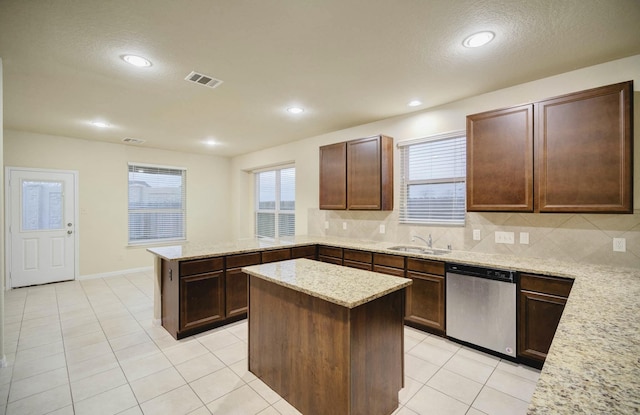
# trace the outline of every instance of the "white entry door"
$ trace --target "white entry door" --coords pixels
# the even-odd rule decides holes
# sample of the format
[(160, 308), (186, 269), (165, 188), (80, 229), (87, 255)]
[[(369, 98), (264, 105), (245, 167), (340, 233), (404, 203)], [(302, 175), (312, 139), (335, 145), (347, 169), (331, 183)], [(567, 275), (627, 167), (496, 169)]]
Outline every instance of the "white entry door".
[(7, 286), (13, 288), (75, 279), (76, 269), (76, 173), (53, 170), (47, 170), (8, 168), (7, 173), (9, 189), (6, 193), (9, 197), (7, 203), (8, 240), (9, 276)]

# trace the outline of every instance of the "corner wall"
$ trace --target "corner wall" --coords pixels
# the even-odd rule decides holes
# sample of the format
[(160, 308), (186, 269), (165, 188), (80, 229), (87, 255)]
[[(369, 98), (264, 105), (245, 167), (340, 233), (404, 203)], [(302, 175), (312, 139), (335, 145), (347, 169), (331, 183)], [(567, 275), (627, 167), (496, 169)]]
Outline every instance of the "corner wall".
[(102, 275), (125, 270), (153, 267), (153, 256), (146, 251), (146, 247), (128, 247), (128, 162), (135, 162), (182, 167), (187, 168), (187, 242), (196, 244), (229, 240), (231, 236), (230, 225), (227, 219), (231, 213), (229, 202), (229, 160), (225, 158), (160, 150), (121, 144), (115, 144), (10, 130), (4, 130), (4, 166), (49, 169), (74, 170), (79, 171), (79, 222), (76, 229), (79, 234), (80, 277)]
[[(492, 253), (500, 253), (611, 265), (640, 266), (640, 92), (640, 55), (626, 58), (511, 87), (410, 114), (304, 139), (296, 142), (232, 158), (231, 169), (234, 237), (250, 237), (253, 231), (253, 183), (247, 171), (260, 166), (294, 160), (296, 165), (296, 234), (343, 236), (361, 239), (409, 243), (413, 232), (420, 235), (433, 234), (434, 245), (440, 247), (453, 243), (453, 248)], [(395, 142), (458, 130), (466, 129), (466, 115), (520, 104), (627, 80), (634, 80), (635, 115), (634, 156), (634, 197), (635, 215), (605, 215), (468, 213), (465, 227), (408, 226), (397, 224), (397, 212), (318, 211), (318, 146), (382, 133), (394, 137)], [(530, 232), (530, 244), (498, 245), (493, 242), (495, 230), (516, 231), (516, 242), (520, 232)], [(612, 252), (612, 237), (627, 237), (627, 253)], [(397, 208), (399, 199), (399, 153), (395, 148), (395, 204)], [(481, 229), (482, 241), (472, 241), (472, 229)], [(383, 236), (378, 231), (381, 223), (386, 223), (387, 231)], [(342, 230), (342, 222), (347, 222), (347, 231)], [(325, 222), (329, 223), (329, 229), (325, 230)]]

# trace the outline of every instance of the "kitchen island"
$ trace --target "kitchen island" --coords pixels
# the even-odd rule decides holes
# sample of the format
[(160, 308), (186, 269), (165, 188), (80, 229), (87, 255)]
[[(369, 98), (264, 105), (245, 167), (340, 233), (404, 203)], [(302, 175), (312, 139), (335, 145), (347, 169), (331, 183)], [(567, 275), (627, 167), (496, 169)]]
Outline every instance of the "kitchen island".
[(536, 258), (457, 251), (441, 255), (431, 255), (408, 252), (400, 253), (389, 248), (398, 243), (367, 241), (332, 237), (299, 236), (291, 238), (270, 241), (254, 240), (212, 244), (186, 244), (181, 246), (148, 248), (155, 257), (156, 275), (154, 297), (154, 318), (159, 325), (161, 318), (161, 276), (162, 264), (216, 257), (244, 252), (309, 246), (314, 244), (379, 253), (504, 269), (573, 279), (574, 283), (544, 365), (527, 413), (536, 414), (614, 413), (618, 414), (637, 413), (640, 407), (640, 339), (640, 267), (629, 268), (581, 264)]
[(297, 259), (242, 268), (249, 276), (249, 370), (305, 415), (333, 413), (383, 415), (391, 414), (398, 406), (398, 393), (403, 386), (403, 344), (404, 288), (411, 284), (411, 280), (304, 259)]

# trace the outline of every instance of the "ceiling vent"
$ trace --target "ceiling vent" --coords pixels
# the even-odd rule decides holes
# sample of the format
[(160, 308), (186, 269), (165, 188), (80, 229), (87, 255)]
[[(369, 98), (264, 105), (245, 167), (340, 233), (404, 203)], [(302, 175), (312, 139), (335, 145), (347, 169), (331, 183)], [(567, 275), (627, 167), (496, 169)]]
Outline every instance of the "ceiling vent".
[(130, 144), (141, 144), (145, 142), (145, 140), (134, 138), (124, 138), (121, 140), (125, 143)]
[(212, 88), (216, 88), (218, 86), (223, 83), (223, 81), (212, 77), (207, 75), (202, 74), (192, 71), (185, 79), (185, 80), (205, 86)]

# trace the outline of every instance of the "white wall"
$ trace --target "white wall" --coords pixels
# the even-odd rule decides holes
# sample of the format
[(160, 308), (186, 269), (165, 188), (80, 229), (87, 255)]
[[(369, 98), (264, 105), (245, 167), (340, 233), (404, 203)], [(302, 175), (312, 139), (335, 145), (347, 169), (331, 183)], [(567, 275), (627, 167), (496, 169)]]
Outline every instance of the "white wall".
[[(323, 221), (332, 217), (329, 213), (317, 216), (318, 200), (318, 177), (319, 165), (318, 146), (382, 133), (394, 137), (396, 142), (409, 139), (423, 137), (466, 128), (466, 115), (540, 100), (568, 93), (634, 79), (636, 104), (635, 127), (635, 159), (640, 161), (640, 121), (637, 110), (640, 100), (640, 55), (630, 57), (523, 84), (405, 115), (305, 139), (292, 143), (236, 157), (231, 162), (233, 213), (233, 229), (235, 237), (247, 237), (253, 233), (253, 207), (252, 203), (253, 183), (247, 171), (259, 166), (294, 160), (296, 165), (297, 186), (296, 193), (296, 234), (314, 233), (321, 227), (314, 223), (315, 217), (320, 217)], [(393, 213), (385, 212), (353, 214), (332, 212), (333, 216), (339, 215), (342, 220), (350, 219), (384, 221), (393, 217)], [(636, 162), (634, 168), (634, 204), (637, 213), (640, 206), (640, 163)], [(399, 153), (395, 150), (395, 204), (398, 205), (399, 179)], [(387, 239), (394, 237), (387, 234)], [(633, 261), (639, 260), (634, 256)]]
[(50, 169), (75, 170), (79, 172), (79, 223), (77, 228), (80, 244), (80, 277), (153, 266), (152, 256), (142, 247), (128, 247), (128, 220), (127, 211), (128, 189), (128, 162), (136, 162), (187, 168), (187, 237), (190, 243), (197, 243), (223, 241), (231, 238), (230, 224), (227, 219), (232, 212), (228, 201), (229, 191), (229, 160), (225, 158), (152, 149), (141, 146), (124, 145), (9, 130), (4, 131), (4, 165), (12, 167), (28, 167)]

